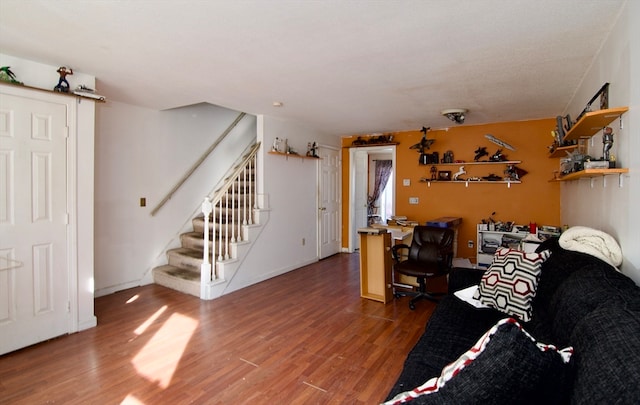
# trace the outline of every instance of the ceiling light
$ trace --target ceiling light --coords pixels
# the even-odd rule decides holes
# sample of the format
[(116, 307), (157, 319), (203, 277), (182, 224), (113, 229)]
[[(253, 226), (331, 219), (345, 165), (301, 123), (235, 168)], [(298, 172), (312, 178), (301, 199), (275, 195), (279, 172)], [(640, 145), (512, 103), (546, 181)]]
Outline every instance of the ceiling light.
[(279, 101), (274, 101), (272, 105), (275, 107), (282, 107), (283, 105), (283, 103)]
[(457, 108), (454, 108), (450, 109), (446, 109), (441, 112), (442, 115), (445, 116), (452, 121), (458, 124), (460, 124), (464, 123), (465, 119), (465, 115), (468, 111), (467, 109)]

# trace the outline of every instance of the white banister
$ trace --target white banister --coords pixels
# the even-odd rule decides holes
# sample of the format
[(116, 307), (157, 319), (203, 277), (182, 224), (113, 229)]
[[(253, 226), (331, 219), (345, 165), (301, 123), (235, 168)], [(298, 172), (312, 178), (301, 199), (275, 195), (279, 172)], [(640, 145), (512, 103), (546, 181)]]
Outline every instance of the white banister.
[(208, 283), (210, 283), (215, 276), (212, 270), (212, 266), (209, 260), (209, 217), (212, 211), (212, 205), (208, 197), (205, 197), (204, 201), (202, 204), (202, 212), (204, 216), (204, 235), (203, 260), (201, 267), (201, 286), (200, 293), (201, 297), (206, 297), (206, 287)]

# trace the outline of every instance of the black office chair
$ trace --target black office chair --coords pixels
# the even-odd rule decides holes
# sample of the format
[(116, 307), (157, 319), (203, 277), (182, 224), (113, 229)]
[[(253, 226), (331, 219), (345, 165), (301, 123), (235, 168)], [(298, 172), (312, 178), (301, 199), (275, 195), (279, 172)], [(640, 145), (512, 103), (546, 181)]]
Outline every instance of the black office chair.
[[(419, 285), (417, 291), (395, 292), (396, 297), (409, 295), (413, 297), (409, 304), (410, 309), (414, 310), (416, 302), (421, 299), (428, 299), (437, 302), (443, 293), (433, 293), (426, 290), (426, 279), (447, 275), (452, 267), (453, 255), (454, 229), (448, 228), (443, 228), (427, 226), (416, 226), (413, 231), (413, 237), (411, 245), (401, 244), (392, 247), (392, 255), (394, 260), (393, 271), (400, 274), (416, 277)], [(409, 249), (405, 259), (401, 254), (400, 249)]]

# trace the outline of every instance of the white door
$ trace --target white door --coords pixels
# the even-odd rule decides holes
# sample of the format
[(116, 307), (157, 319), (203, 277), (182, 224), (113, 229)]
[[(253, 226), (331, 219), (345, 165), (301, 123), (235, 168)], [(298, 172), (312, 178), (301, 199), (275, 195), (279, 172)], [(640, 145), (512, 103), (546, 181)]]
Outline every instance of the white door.
[(4, 353), (67, 333), (71, 327), (69, 309), (69, 275), (67, 252), (67, 198), (66, 149), (68, 128), (66, 104), (51, 102), (0, 93), (0, 354)]
[(340, 150), (324, 147), (319, 147), (318, 152), (320, 157), (319, 196), (319, 202), (318, 206), (319, 210), (319, 258), (322, 259), (340, 252), (341, 246), (341, 217), (340, 213), (341, 205), (341, 188), (340, 184), (341, 167)]

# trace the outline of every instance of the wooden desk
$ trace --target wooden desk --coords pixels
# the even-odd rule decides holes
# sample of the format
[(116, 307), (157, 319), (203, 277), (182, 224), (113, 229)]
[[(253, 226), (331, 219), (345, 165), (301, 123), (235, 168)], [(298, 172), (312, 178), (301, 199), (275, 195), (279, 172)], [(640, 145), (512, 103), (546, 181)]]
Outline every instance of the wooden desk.
[(384, 229), (378, 228), (363, 228), (358, 230), (360, 237), (360, 287), (361, 297), (385, 303), (390, 302), (393, 298), (393, 293), (391, 281), (391, 270), (392, 266), (391, 249), (391, 234)]

